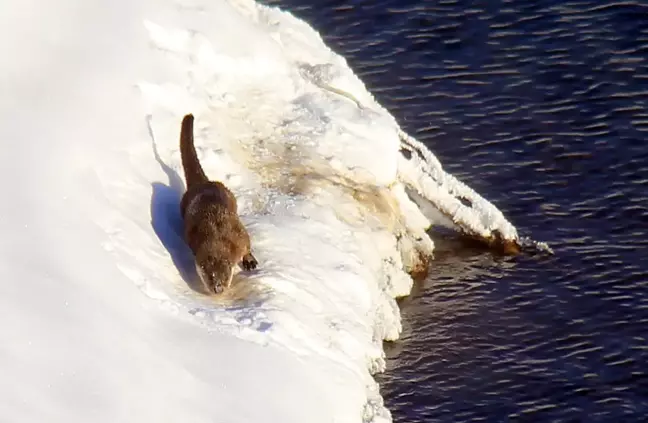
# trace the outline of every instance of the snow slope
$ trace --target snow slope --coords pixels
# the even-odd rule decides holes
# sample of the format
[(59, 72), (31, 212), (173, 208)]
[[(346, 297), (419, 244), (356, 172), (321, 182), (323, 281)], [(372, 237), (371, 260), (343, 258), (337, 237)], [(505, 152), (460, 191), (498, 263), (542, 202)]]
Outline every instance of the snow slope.
[[(486, 239), (518, 242), (516, 230), (496, 208), (442, 170), (436, 158), (417, 141), (403, 133), (391, 115), (374, 100), (343, 59), (329, 50), (309, 26), (286, 13), (245, 0), (62, 0), (55, 3), (33, 0), (0, 3), (0, 81), (1, 188), (6, 198), (0, 205), (0, 276), (0, 303), (5, 317), (0, 324), (0, 420), (10, 422), (76, 421), (354, 422), (391, 420), (371, 374), (385, 369), (381, 341), (398, 338), (401, 326), (395, 297), (408, 294), (412, 283), (407, 271), (421, 267), (434, 248), (424, 229), (440, 223)], [(178, 204), (183, 189), (178, 144), (180, 119), (189, 111), (196, 116), (196, 143), (207, 174), (228, 184), (238, 197), (242, 219), (248, 225), (259, 269), (237, 275), (230, 290), (220, 297), (204, 296), (196, 282), (191, 255), (182, 240)], [(406, 191), (427, 203), (425, 217)]]

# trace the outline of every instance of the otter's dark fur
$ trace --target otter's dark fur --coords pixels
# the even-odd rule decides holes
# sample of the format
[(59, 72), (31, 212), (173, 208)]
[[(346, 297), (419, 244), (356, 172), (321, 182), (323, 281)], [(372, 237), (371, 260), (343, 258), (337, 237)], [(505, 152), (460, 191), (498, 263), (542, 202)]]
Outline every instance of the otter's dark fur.
[(257, 267), (257, 261), (251, 253), (250, 236), (238, 216), (236, 199), (231, 191), (221, 182), (209, 180), (203, 170), (195, 151), (193, 130), (194, 117), (191, 113), (183, 117), (180, 140), (180, 148), (187, 189), (182, 198), (180, 206), (184, 225), (185, 240), (194, 254), (197, 271), (207, 290), (212, 293), (219, 293), (231, 283), (234, 266), (239, 265), (246, 270), (251, 270)]

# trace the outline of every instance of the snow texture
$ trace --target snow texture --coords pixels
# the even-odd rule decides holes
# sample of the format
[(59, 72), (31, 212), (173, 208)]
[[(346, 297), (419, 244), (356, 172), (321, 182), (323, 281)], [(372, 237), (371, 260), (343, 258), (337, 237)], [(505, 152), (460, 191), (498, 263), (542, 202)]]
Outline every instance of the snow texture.
[[(518, 241), (516, 230), (494, 206), (447, 173), (428, 148), (403, 132), (390, 114), (378, 104), (342, 58), (330, 50), (312, 28), (290, 14), (246, 0), (114, 0), (63, 0), (55, 3), (36, 0), (0, 4), (0, 50), (7, 59), (0, 68), (3, 191), (5, 199), (0, 206), (1, 296), (5, 318), (0, 325), (0, 420), (27, 422), (201, 421), (238, 422), (391, 422), (372, 374), (385, 370), (382, 341), (398, 339), (402, 326), (395, 298), (409, 294), (413, 282), (407, 272), (420, 268), (434, 250), (426, 231), (432, 224), (443, 224), (478, 237)], [(197, 152), (208, 176), (226, 183), (238, 198), (241, 218), (249, 229), (258, 270), (236, 274), (232, 287), (220, 296), (206, 296), (197, 282), (191, 255), (182, 238), (179, 201), (184, 189), (178, 145), (180, 122), (185, 113), (194, 113)]]

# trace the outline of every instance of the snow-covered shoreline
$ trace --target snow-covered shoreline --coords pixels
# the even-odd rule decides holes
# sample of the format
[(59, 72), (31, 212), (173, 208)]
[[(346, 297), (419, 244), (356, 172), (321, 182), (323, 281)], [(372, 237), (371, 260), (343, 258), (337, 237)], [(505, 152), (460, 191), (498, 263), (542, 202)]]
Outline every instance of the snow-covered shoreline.
[[(6, 119), (0, 127), (5, 143), (3, 187), (13, 201), (0, 207), (3, 260), (0, 271), (7, 281), (2, 303), (16, 320), (0, 324), (0, 370), (18, 383), (0, 388), (7, 399), (0, 412), (11, 421), (128, 421), (326, 422), (391, 421), (372, 374), (384, 370), (383, 340), (397, 339), (402, 326), (395, 298), (409, 293), (412, 282), (407, 273), (433, 252), (433, 244), (425, 232), (431, 223), (448, 225), (481, 237), (517, 241), (516, 230), (497, 209), (446, 173), (428, 150), (401, 131), (393, 117), (375, 101), (343, 59), (328, 49), (314, 30), (288, 13), (247, 0), (117, 1), (109, 6), (105, 2), (69, 0), (55, 7), (36, 2), (53, 15), (16, 8), (3, 35), (24, 42), (17, 62), (2, 68), (3, 91), (10, 95), (0, 100)], [(248, 225), (260, 269), (237, 276), (231, 289), (220, 298), (206, 297), (192, 288), (191, 258), (181, 239), (178, 204), (182, 189), (178, 140), (181, 116), (195, 114), (197, 151), (209, 176), (224, 181), (237, 195), (243, 221)], [(416, 191), (441, 212), (426, 217), (405, 191)], [(408, 159), (398, 151), (404, 147), (412, 152)]]

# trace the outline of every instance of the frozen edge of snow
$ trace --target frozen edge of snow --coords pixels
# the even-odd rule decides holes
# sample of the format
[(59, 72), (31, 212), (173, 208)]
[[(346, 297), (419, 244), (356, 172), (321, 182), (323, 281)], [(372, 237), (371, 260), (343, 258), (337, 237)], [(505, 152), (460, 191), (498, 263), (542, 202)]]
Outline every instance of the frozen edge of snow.
[[(469, 187), (444, 171), (440, 162), (425, 145), (402, 130), (394, 120), (394, 124), (397, 128), (401, 149), (410, 152), (410, 159), (405, 158), (402, 153), (398, 155), (398, 180), (418, 193), (452, 221), (456, 229), (483, 239), (495, 238), (494, 232), (503, 240), (518, 242), (517, 230), (503, 215), (500, 210)], [(331, 51), (322, 40), (320, 35), (307, 25), (290, 14), (271, 7), (279, 13), (283, 13), (303, 25), (301, 29), (319, 40), (322, 48), (332, 53), (339, 61), (338, 66), (345, 69), (336, 71), (339, 76), (345, 72), (346, 81), (340, 77), (336, 79), (330, 65), (322, 65), (302, 64), (302, 75), (321, 88), (330, 92), (347, 98), (356, 104), (358, 108), (374, 109), (393, 118), (385, 108), (377, 102), (361, 81), (352, 71), (344, 58)], [(464, 205), (460, 199), (468, 200), (470, 206)], [(267, 5), (258, 7), (268, 9)]]

